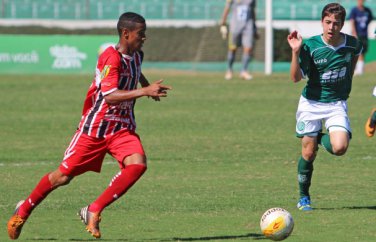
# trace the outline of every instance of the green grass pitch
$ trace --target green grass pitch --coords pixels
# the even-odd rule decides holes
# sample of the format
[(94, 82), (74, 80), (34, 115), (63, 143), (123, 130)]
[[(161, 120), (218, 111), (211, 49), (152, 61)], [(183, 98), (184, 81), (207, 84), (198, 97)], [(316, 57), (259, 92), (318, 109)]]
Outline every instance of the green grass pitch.
[[(376, 107), (376, 99), (371, 95), (372, 89), (376, 84), (375, 73), (368, 73), (363, 76), (354, 78), (353, 89), (349, 102), (349, 114), (353, 131), (353, 138), (346, 155), (342, 157), (329, 156), (321, 147), (316, 160), (311, 193), (315, 211), (302, 213), (295, 208), (298, 198), (297, 174), (297, 160), (300, 154), (300, 141), (295, 136), (295, 113), (299, 96), (304, 83), (292, 84), (287, 74), (275, 74), (271, 76), (256, 75), (253, 81), (236, 80), (228, 81), (223, 80), (223, 73), (201, 73), (144, 71), (150, 80), (164, 79), (166, 84), (174, 86), (168, 97), (159, 103), (146, 98), (138, 100), (136, 106), (137, 128), (148, 156), (149, 169), (138, 183), (124, 196), (105, 210), (102, 215), (101, 229), (103, 241), (266, 241), (259, 228), (259, 220), (264, 211), (272, 207), (282, 207), (291, 212), (295, 221), (294, 231), (287, 241), (306, 242), (345, 242), (376, 241), (375, 217), (376, 213), (375, 187), (376, 183), (376, 137), (368, 140), (364, 133), (364, 124), (372, 107)], [(42, 176), (57, 167), (80, 119), (82, 104), (92, 75), (1, 75), (0, 80), (1, 107), (0, 112), (0, 225), (0, 241), (7, 241), (6, 224), (17, 202), (27, 196)], [(107, 156), (100, 174), (90, 172), (76, 178), (68, 185), (53, 192), (34, 212), (25, 225), (19, 241), (93, 241), (76, 214), (78, 209), (93, 201), (108, 184), (119, 168), (111, 157)]]

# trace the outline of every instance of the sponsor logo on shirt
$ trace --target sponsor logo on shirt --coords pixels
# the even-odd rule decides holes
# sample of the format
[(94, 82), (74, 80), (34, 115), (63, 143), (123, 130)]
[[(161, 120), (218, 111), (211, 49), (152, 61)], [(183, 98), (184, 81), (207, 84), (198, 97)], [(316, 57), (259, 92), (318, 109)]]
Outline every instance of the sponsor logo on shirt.
[(131, 123), (130, 118), (126, 117), (122, 117), (115, 115), (106, 114), (104, 117), (105, 120), (108, 121), (112, 121), (124, 123), (129, 124)]
[(123, 102), (119, 104), (118, 104), (117, 108), (124, 110), (125, 109), (131, 109), (133, 106), (133, 101), (129, 102), (131, 101), (125, 101)]
[(314, 60), (315, 65), (316, 64), (320, 64), (328, 62), (327, 61), (327, 59), (326, 58), (322, 59)]
[(329, 70), (323, 74), (321, 79), (321, 83), (333, 83), (338, 82), (344, 80), (346, 75), (347, 69), (347, 67), (342, 67), (341, 69)]

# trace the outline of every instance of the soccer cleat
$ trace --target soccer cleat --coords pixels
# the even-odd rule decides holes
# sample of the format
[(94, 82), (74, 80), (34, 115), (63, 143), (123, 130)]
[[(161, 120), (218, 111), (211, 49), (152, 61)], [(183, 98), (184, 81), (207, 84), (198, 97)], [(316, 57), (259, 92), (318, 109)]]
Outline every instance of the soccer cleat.
[(242, 71), (240, 74), (240, 78), (246, 80), (250, 80), (254, 77), (252, 75), (245, 71)]
[(311, 204), (310, 197), (306, 196), (301, 198), (300, 197), (299, 203), (298, 201), (297, 207), (299, 210), (306, 211), (310, 211), (314, 209), (311, 206)]
[(82, 222), (86, 225), (86, 229), (92, 236), (96, 238), (100, 238), (101, 236), (101, 234), (99, 228), (99, 223), (101, 220), (100, 214), (99, 213), (95, 213), (88, 211), (89, 206), (86, 206), (78, 211), (77, 215), (81, 218)]
[(15, 240), (19, 237), (23, 226), (26, 221), (27, 220), (21, 217), (21, 216), (17, 214), (20, 206), (23, 204), (24, 200), (22, 200), (17, 203), (14, 213), (10, 219), (9, 220), (7, 226), (8, 234), (10, 238), (10, 239)]
[(233, 76), (233, 74), (231, 70), (228, 70), (225, 75), (225, 79), (227, 80), (231, 80)]
[(371, 115), (368, 119), (365, 125), (365, 130), (366, 136), (371, 137), (373, 137), (375, 132), (376, 124), (371, 122), (372, 119), (371, 119), (374, 114), (375, 111), (376, 113), (376, 109), (373, 109), (371, 113)]

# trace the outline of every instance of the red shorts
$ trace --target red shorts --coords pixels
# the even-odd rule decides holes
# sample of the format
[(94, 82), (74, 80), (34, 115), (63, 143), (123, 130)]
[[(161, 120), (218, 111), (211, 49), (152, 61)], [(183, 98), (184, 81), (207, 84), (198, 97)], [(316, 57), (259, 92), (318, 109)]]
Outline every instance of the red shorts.
[(107, 152), (118, 161), (120, 168), (124, 168), (123, 161), (126, 157), (136, 153), (143, 155), (145, 155), (139, 136), (135, 132), (125, 131), (119, 131), (112, 135), (105, 138), (98, 138), (89, 136), (78, 129), (73, 137), (69, 146), (65, 152), (63, 160), (59, 167), (60, 171), (65, 175), (70, 176), (76, 176), (89, 171), (100, 172), (103, 160)]

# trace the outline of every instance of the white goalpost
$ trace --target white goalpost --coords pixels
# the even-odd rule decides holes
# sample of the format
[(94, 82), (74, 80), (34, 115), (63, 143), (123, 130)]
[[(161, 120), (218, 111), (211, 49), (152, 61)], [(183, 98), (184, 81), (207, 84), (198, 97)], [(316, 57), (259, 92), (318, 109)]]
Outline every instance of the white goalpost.
[(273, 56), (273, 27), (272, 20), (273, 22), (272, 9), (272, 0), (266, 0), (265, 3), (265, 73), (266, 75), (270, 75), (272, 74)]

